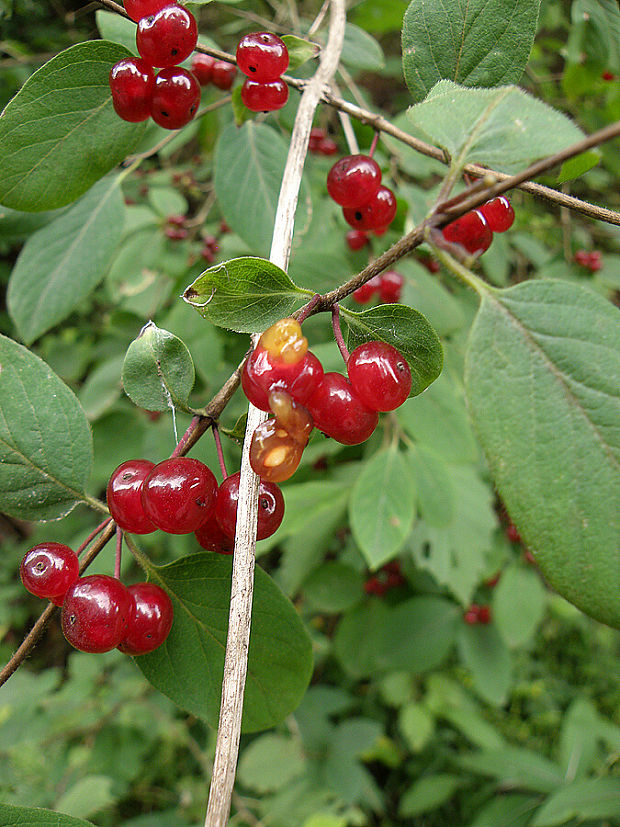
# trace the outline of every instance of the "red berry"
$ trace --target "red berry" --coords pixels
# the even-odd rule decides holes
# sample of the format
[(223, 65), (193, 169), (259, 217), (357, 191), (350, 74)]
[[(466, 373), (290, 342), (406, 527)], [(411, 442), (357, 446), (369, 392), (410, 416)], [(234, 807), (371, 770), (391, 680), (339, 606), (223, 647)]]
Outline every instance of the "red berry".
[[(257, 527), (257, 539), (261, 540), (273, 535), (281, 523), (284, 515), (284, 500), (278, 485), (261, 479), (259, 490), (258, 516)], [(230, 538), (234, 538), (235, 534), (239, 493), (240, 472), (230, 475), (218, 488), (215, 512), (216, 518), (223, 532)]]
[(601, 269), (603, 265), (600, 251), (591, 251), (588, 257), (588, 263), (587, 265), (591, 272), (595, 272)]
[(197, 110), (200, 100), (200, 87), (194, 75), (181, 67), (176, 66), (169, 68), (162, 69), (155, 78), (155, 89), (152, 102), (151, 115), (154, 121), (159, 125), (168, 129), (178, 129), (191, 121)]
[(196, 53), (192, 56), (191, 65), (191, 70), (201, 86), (206, 86), (212, 82), (213, 67), (217, 59), (204, 53)]
[(142, 502), (145, 513), (157, 527), (171, 534), (183, 534), (193, 532), (208, 519), (214, 509), (217, 490), (217, 482), (211, 470), (199, 460), (185, 457), (178, 457), (165, 460), (154, 467), (144, 482), (142, 490)]
[(172, 227), (169, 226), (164, 229), (164, 233), (166, 237), (172, 240), (183, 240), (189, 236), (189, 232), (186, 228)]
[(376, 411), (390, 411), (399, 407), (409, 396), (412, 381), (410, 367), (400, 352), (390, 344), (380, 341), (371, 341), (359, 345), (350, 355), (347, 364), (347, 371), (352, 388), (359, 399), (369, 408)]
[(514, 210), (509, 201), (505, 196), (499, 196), (483, 204), (479, 209), (486, 220), (492, 232), (496, 232), (500, 233), (506, 231), (512, 226), (515, 216)]
[(63, 633), (68, 642), (81, 651), (95, 653), (106, 652), (118, 646), (127, 634), (127, 622), (131, 609), (131, 599), (125, 586), (116, 578), (105, 575), (91, 575), (80, 579), (68, 590), (63, 604), (61, 621)]
[(358, 154), (343, 157), (334, 164), (327, 175), (327, 189), (331, 198), (341, 206), (348, 208), (355, 208), (367, 203), (377, 192), (381, 183), (381, 171), (375, 160), (365, 155)]
[(139, 58), (125, 58), (114, 65), (110, 72), (109, 81), (114, 109), (121, 119), (131, 122), (138, 122), (146, 120), (150, 116), (152, 99), (155, 87), (155, 77), (152, 67), (145, 61)]
[(378, 413), (367, 407), (357, 396), (347, 378), (338, 373), (328, 372), (323, 377), (317, 388), (306, 404), (316, 427), (327, 435), (344, 444), (352, 445), (362, 443), (373, 433), (378, 421)]
[(617, 77), (611, 72), (612, 71), (606, 70), (601, 74), (601, 78), (606, 81), (611, 81), (615, 79)]
[(206, 522), (197, 529), (194, 533), (200, 546), (206, 550), (222, 554), (229, 555), (233, 553), (234, 547), (234, 543), (229, 536), (223, 532), (218, 522), (214, 513)]
[(150, 652), (159, 647), (167, 638), (173, 622), (173, 606), (168, 594), (156, 584), (143, 582), (129, 586), (127, 590), (131, 601), (129, 613), (127, 619), (127, 628), (124, 638), (117, 648), (126, 654), (136, 656)]
[(346, 233), (345, 238), (347, 245), (353, 252), (361, 249), (368, 244), (368, 237), (365, 231), (353, 229)]
[(269, 411), (269, 393), (273, 390), (285, 390), (297, 402), (304, 404), (317, 387), (323, 375), (323, 369), (319, 360), (309, 350), (299, 362), (288, 364), (274, 358), (263, 348), (259, 345), (246, 361), (242, 373), (242, 385), (245, 395), (252, 404), (264, 411)]
[(278, 79), (268, 82), (260, 83), (249, 78), (243, 84), (241, 92), (241, 99), (245, 106), (252, 111), (257, 112), (267, 112), (277, 110), (283, 107), (286, 103), (288, 99), (288, 88), (285, 82)]
[(231, 89), (236, 75), (236, 66), (226, 61), (216, 60), (212, 69), (212, 83), (221, 90), (226, 91)]
[(465, 612), (463, 617), (465, 622), (470, 625), (474, 625), (478, 623), (478, 614), (477, 607), (473, 607)]
[(42, 598), (50, 599), (57, 605), (62, 605), (66, 592), (77, 580), (79, 576), (79, 562), (77, 556), (73, 550), (64, 544), (53, 542), (46, 542), (35, 545), (27, 552), (20, 565), (20, 576), (23, 584), (30, 593)]
[(521, 537), (519, 531), (513, 523), (509, 523), (506, 529), (506, 535), (510, 542), (517, 543), (521, 543)]
[(262, 83), (278, 80), (288, 67), (289, 63), (289, 57), (287, 48), (283, 40), (276, 35), (266, 32), (257, 32), (245, 35), (239, 42), (236, 52), (237, 64), (240, 71), (252, 80)]
[(325, 130), (319, 127), (312, 128), (310, 133), (308, 147), (310, 152), (320, 152), (320, 145), (322, 141), (326, 138)]
[(136, 23), (145, 17), (154, 15), (163, 8), (170, 4), (170, 0), (125, 0), (124, 4), (125, 10), (131, 19)]
[(484, 605), (479, 607), (478, 612), (478, 622), (485, 625), (491, 623), (491, 615), (490, 606)]
[(381, 276), (379, 275), (373, 277), (367, 282), (353, 292), (352, 297), (355, 301), (361, 304), (366, 304), (371, 300), (373, 296), (379, 292), (381, 281)]
[(382, 596), (386, 593), (388, 589), (387, 585), (383, 583), (376, 576), (372, 576), (366, 581), (364, 585), (364, 590), (367, 594), (371, 595)]
[(146, 515), (142, 505), (141, 494), (144, 480), (155, 466), (153, 462), (141, 459), (127, 461), (118, 466), (110, 478), (107, 488), (107, 501), (110, 512), (114, 520), (121, 529), (136, 534), (147, 534), (155, 531), (156, 527)]
[(336, 154), (338, 151), (338, 145), (333, 139), (326, 137), (319, 142), (318, 149), (319, 153), (326, 156), (330, 156)]
[(154, 67), (170, 67), (178, 65), (191, 54), (197, 44), (197, 25), (194, 16), (180, 5), (171, 4), (161, 9), (156, 14), (145, 17), (139, 21), (136, 33), (136, 45), (141, 56)]
[(478, 256), (487, 250), (491, 243), (493, 234), (486, 219), (479, 210), (472, 210), (445, 226), (442, 231), (445, 241), (460, 245), (471, 255)]
[(268, 419), (256, 428), (252, 437), (250, 448), (250, 463), (255, 473), (265, 480), (272, 482), (280, 482), (291, 477), (298, 467), (305, 445), (289, 435), (285, 429), (281, 427), (275, 419)]
[(379, 292), (380, 298), (383, 303), (395, 303), (400, 301), (402, 288), (404, 284), (404, 277), (399, 273), (395, 271), (385, 271), (380, 278)]
[(396, 198), (391, 190), (381, 185), (377, 191), (371, 199), (359, 207), (351, 208), (343, 208), (343, 214), (346, 221), (353, 227), (357, 229), (368, 230), (387, 227), (395, 217), (397, 208)]

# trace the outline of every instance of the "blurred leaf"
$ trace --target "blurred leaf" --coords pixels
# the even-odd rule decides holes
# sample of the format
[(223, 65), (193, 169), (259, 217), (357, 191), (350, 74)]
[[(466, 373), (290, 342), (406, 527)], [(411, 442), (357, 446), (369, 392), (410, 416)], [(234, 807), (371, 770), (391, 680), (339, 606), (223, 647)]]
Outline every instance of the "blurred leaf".
[(401, 708), (398, 719), (398, 726), (399, 730), (411, 751), (415, 753), (420, 752), (427, 746), (435, 730), (435, 720), (433, 716), (424, 705), (415, 702), (411, 702)]
[(500, 580), (493, 593), (492, 612), (498, 631), (508, 646), (517, 647), (525, 645), (534, 635), (543, 618), (547, 602), (546, 591), (537, 572), (531, 568), (513, 563), (503, 570)]
[(450, 468), (442, 458), (421, 445), (409, 451), (407, 457), (411, 474), (414, 480), (418, 494), (418, 506), (420, 514), (427, 525), (435, 527), (444, 527), (449, 525), (453, 522), (456, 510), (457, 492), (451, 480), (452, 472)]
[(377, 600), (373, 600), (368, 603), (352, 609), (344, 614), (337, 627), (333, 640), (334, 654), (348, 674), (357, 679), (371, 675), (376, 672), (379, 652), (385, 641), (389, 612), (385, 604)]
[(445, 773), (425, 776), (417, 781), (412, 787), (403, 794), (399, 806), (399, 814), (404, 817), (413, 817), (438, 808), (445, 804), (465, 782), (463, 778)]
[(602, 156), (599, 150), (594, 149), (582, 153), (564, 162), (562, 165), (556, 181), (558, 185), (575, 179), (580, 177), (599, 164)]
[(552, 792), (548, 799), (542, 805), (535, 815), (531, 823), (533, 827), (555, 827), (561, 825), (565, 825), (573, 819), (581, 821), (615, 818), (620, 817), (620, 779), (614, 778), (598, 778), (578, 781)]
[(351, 23), (346, 23), (344, 42), (340, 61), (354, 69), (373, 71), (381, 70), (386, 63), (380, 43), (366, 31)]
[(87, 417), (91, 421), (98, 419), (114, 404), (119, 397), (122, 389), (121, 380), (121, 372), (124, 358), (118, 356), (114, 356), (97, 366), (89, 375), (80, 389), (78, 396), (79, 401)]
[(304, 757), (299, 744), (289, 737), (278, 734), (267, 734), (257, 738), (243, 750), (239, 763), (237, 778), (245, 786), (260, 793), (264, 793), (280, 789), (306, 770)]
[(304, 581), (303, 588), (306, 599), (320, 612), (337, 613), (350, 608), (361, 600), (363, 593), (363, 580), (360, 574), (352, 567), (337, 561), (327, 561), (317, 569)]
[(440, 336), (447, 336), (465, 325), (465, 320), (462, 308), (453, 295), (444, 288), (438, 279), (438, 275), (427, 272), (421, 263), (405, 258), (398, 266), (400, 271), (406, 278), (403, 293), (403, 302), (415, 308), (425, 316)]
[(460, 619), (460, 613), (454, 603), (440, 597), (428, 596), (419, 596), (402, 602), (389, 612), (380, 631), (382, 638), (376, 657), (379, 668), (393, 670), (404, 670), (415, 674), (435, 668), (448, 656), (454, 644), (457, 625)]
[(599, 717), (593, 704), (589, 699), (577, 697), (572, 700), (563, 718), (559, 744), (560, 748), (559, 760), (565, 772), (566, 780), (570, 782), (582, 777), (589, 773), (593, 766), (597, 756)]
[(115, 797), (112, 791), (114, 782), (111, 777), (102, 775), (90, 775), (81, 779), (68, 789), (58, 800), (56, 805), (59, 810), (73, 816), (82, 817), (92, 815), (112, 803)]
[(425, 704), (437, 718), (443, 718), (462, 733), (471, 743), (483, 749), (499, 749), (504, 743), (502, 736), (484, 717), (484, 711), (480, 709), (480, 704), (458, 684), (444, 674), (435, 673), (429, 676), (427, 683), (427, 694), (425, 698)]
[(552, 793), (563, 785), (564, 779), (560, 767), (555, 763), (533, 751), (518, 747), (504, 746), (498, 750), (490, 750), (459, 756), (456, 763), (468, 771), (482, 774), (496, 779), (503, 789), (520, 788), (542, 793)]
[(470, 626), (464, 623), (459, 628), (458, 647), (462, 663), (470, 670), (473, 681), (473, 687), (480, 696), (491, 705), (500, 706), (505, 702), (512, 680), (512, 664), (509, 651), (493, 625), (482, 625)]
[(26, 807), (16, 807), (5, 804), (0, 804), (0, 821), (4, 827), (86, 827), (84, 826), (94, 827), (92, 822), (84, 820), (50, 810)]
[(95, 13), (96, 25), (101, 35), (102, 39), (116, 43), (121, 45), (134, 55), (138, 55), (138, 51), (136, 45), (136, 25), (133, 20), (125, 18), (118, 14), (99, 9)]
[(540, 803), (539, 797), (534, 797), (521, 794), (510, 794), (502, 793), (502, 795), (497, 795), (477, 812), (475, 818), (467, 827), (489, 827), (489, 825), (500, 825), (508, 827), (527, 827), (531, 822), (532, 812), (536, 810)]

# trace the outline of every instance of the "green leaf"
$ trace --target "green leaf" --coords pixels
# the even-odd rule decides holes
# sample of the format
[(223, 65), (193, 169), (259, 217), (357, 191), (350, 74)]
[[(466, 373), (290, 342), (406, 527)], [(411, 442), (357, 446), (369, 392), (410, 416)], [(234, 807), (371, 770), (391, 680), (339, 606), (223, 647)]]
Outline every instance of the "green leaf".
[(17, 518), (31, 520), (51, 520), (64, 516), (79, 502), (84, 500), (84, 491), (89, 479), (92, 462), (92, 440), (89, 426), (83, 411), (74, 395), (43, 361), (22, 346), (0, 335), (0, 510)]
[(434, 142), (447, 150), (451, 157), (453, 166), (459, 169), (467, 163), (479, 163), (506, 172), (516, 171), (534, 160), (557, 152), (582, 139), (584, 134), (569, 118), (512, 85), (491, 89), (468, 89), (457, 85), (448, 80), (442, 80), (435, 85), (424, 101), (410, 108), (409, 115), (414, 124), (423, 130)]
[(425, 316), (440, 336), (447, 336), (465, 325), (465, 320), (462, 307), (454, 296), (443, 287), (436, 274), (432, 274), (426, 271), (422, 264), (412, 259), (404, 259), (397, 265), (406, 279), (403, 291), (403, 303), (415, 308)]
[(559, 743), (559, 760), (565, 772), (567, 782), (586, 776), (593, 768), (597, 759), (600, 731), (599, 727), (600, 719), (592, 702), (586, 698), (577, 697), (571, 703), (563, 717)]
[(439, 808), (449, 800), (459, 788), (465, 784), (465, 779), (449, 774), (443, 773), (422, 777), (402, 795), (399, 806), (399, 814), (404, 817), (413, 817), (430, 811)]
[(500, 749), (504, 743), (502, 736), (485, 718), (478, 703), (458, 684), (442, 673), (436, 673), (429, 676), (427, 683), (427, 694), (424, 703), (435, 716), (443, 718), (462, 733), (473, 744), (484, 749)]
[(335, 655), (346, 672), (353, 677), (357, 679), (372, 675), (377, 671), (377, 662), (381, 646), (383, 646), (386, 636), (385, 632), (389, 611), (384, 603), (377, 600), (373, 600), (368, 603), (348, 611), (342, 618), (336, 630), (333, 643)]
[(361, 28), (351, 23), (346, 23), (345, 33), (341, 59), (344, 64), (354, 69), (372, 71), (380, 71), (385, 65), (385, 59), (382, 48), (377, 40)]
[(448, 79), (469, 87), (489, 87), (518, 82), (527, 63), (537, 27), (540, 0), (514, 0), (507, 9), (504, 0), (471, 0), (464, 4), (456, 0), (447, 0), (441, 3), (428, 3), (423, 0), (412, 0), (404, 16), (402, 34), (403, 69), (406, 82), (415, 101), (422, 100), (437, 81)]
[(458, 645), (460, 656), (463, 663), (472, 673), (473, 687), (480, 696), (491, 705), (499, 706), (505, 702), (512, 680), (512, 664), (509, 651), (493, 625), (481, 625), (471, 626), (463, 624), (459, 630)]
[(620, 570), (617, 566), (620, 505), (620, 353), (617, 309), (604, 299), (582, 287), (565, 281), (526, 282), (511, 289), (486, 293), (470, 335), (466, 360), (466, 386), (470, 411), (500, 496), (551, 586), (581, 610), (610, 625), (620, 627)]
[(415, 490), (406, 461), (395, 445), (386, 450), (377, 453), (364, 465), (354, 486), (349, 504), (350, 521), (352, 533), (370, 568), (376, 569), (394, 556), (403, 545), (411, 529), (414, 517), (414, 506)]
[(181, 339), (149, 322), (143, 327), (138, 336), (130, 345), (125, 356), (122, 372), (122, 382), (126, 393), (138, 407), (151, 411), (166, 411), (173, 407), (188, 411), (188, 398), (195, 381), (194, 365), (189, 351)]
[(113, 356), (100, 364), (91, 371), (79, 391), (78, 399), (88, 419), (93, 421), (101, 417), (117, 400), (121, 394), (121, 373), (123, 361), (123, 356)]
[(69, 209), (29, 238), (19, 255), (10, 280), (7, 297), (8, 309), (24, 341), (29, 344), (67, 317), (83, 299), (89, 295), (103, 277), (110, 264), (121, 237), (124, 214), (124, 205), (118, 175), (100, 181)]
[(283, 35), (282, 39), (287, 47), (289, 58), (289, 71), (297, 68), (301, 65), (314, 58), (318, 57), (321, 49), (319, 45), (310, 41), (301, 38), (294, 35)]
[[(165, 643), (153, 652), (137, 658), (136, 663), (150, 682), (178, 705), (215, 726), (218, 722), (230, 593), (231, 560), (205, 552), (190, 555), (166, 566), (149, 568), (151, 579), (167, 590), (173, 602), (175, 619), (169, 636)], [(250, 732), (270, 728), (283, 720), (299, 703), (307, 687), (312, 671), (312, 655), (310, 639), (293, 606), (267, 574), (257, 565), (256, 570), (248, 669), (243, 717), (243, 731)]]
[(426, 706), (416, 702), (410, 702), (403, 707), (400, 711), (398, 719), (398, 728), (409, 748), (414, 753), (421, 752), (429, 742), (435, 730), (435, 720), (433, 715), (429, 711)]
[(418, 504), (420, 515), (428, 525), (436, 527), (448, 526), (453, 522), (456, 510), (457, 494), (451, 480), (451, 470), (447, 464), (442, 458), (431, 451), (420, 445), (409, 452), (408, 457), (411, 473), (415, 481), (418, 494)]
[(327, 561), (304, 581), (303, 588), (305, 596), (311, 605), (321, 612), (338, 613), (350, 608), (361, 600), (363, 593), (363, 581), (361, 576), (353, 567), (337, 561)]
[(204, 271), (183, 293), (183, 299), (197, 309), (200, 314), (214, 324), (239, 332), (251, 333), (263, 331), (276, 321), (288, 315), (308, 299), (310, 293), (297, 287), (283, 270), (265, 259), (252, 257), (242, 257), (219, 264)]
[(93, 815), (116, 800), (112, 790), (115, 780), (109, 776), (101, 775), (88, 775), (79, 780), (61, 795), (56, 804), (59, 810), (78, 817)]
[(615, 819), (620, 817), (620, 779), (614, 778), (599, 778), (578, 781), (564, 787), (552, 793), (535, 815), (531, 823), (533, 827), (555, 827), (559, 825), (565, 825), (573, 820), (584, 821), (603, 819)]
[(123, 121), (114, 111), (108, 83), (109, 72), (113, 65), (131, 54), (124, 47), (105, 41), (91, 41), (75, 45), (57, 55), (32, 75), (6, 107), (0, 118), (0, 166), (3, 172), (0, 182), (0, 203), (19, 210), (40, 211), (62, 206), (76, 199), (127, 156), (138, 142), (144, 130), (144, 123), (135, 124)]
[(544, 615), (547, 602), (546, 591), (537, 572), (530, 567), (526, 568), (522, 565), (512, 564), (502, 571), (500, 581), (494, 590), (492, 607), (494, 620), (498, 630), (504, 641), (511, 647), (524, 646), (533, 636)]
[(123, 17), (118, 14), (99, 9), (95, 13), (96, 25), (101, 35), (102, 39), (120, 44), (133, 54), (138, 56), (138, 51), (136, 45), (136, 25), (133, 21)]
[(280, 789), (286, 785), (293, 779), (304, 773), (306, 769), (304, 756), (299, 744), (288, 737), (278, 734), (267, 734), (257, 738), (243, 750), (239, 763), (238, 772), (238, 780), (245, 786), (262, 794)]
[(602, 156), (600, 150), (594, 149), (582, 153), (564, 162), (556, 180), (556, 184), (561, 184), (575, 179), (580, 177), (599, 164)]
[(86, 827), (94, 827), (92, 822), (66, 815), (50, 810), (40, 808), (18, 807), (0, 803), (0, 823), (5, 827)]
[(484, 751), (460, 756), (456, 759), (459, 765), (470, 771), (495, 778), (504, 789), (521, 788), (542, 793), (552, 793), (564, 783), (563, 773), (558, 765), (535, 752), (522, 748), (504, 745), (501, 749)]
[(343, 332), (347, 346), (350, 351), (362, 343), (373, 340), (384, 341), (396, 347), (405, 358), (410, 366), (412, 377), (412, 387), (410, 396), (417, 396), (440, 375), (443, 363), (443, 351), (437, 334), (424, 316), (412, 308), (398, 304), (384, 304), (361, 312), (355, 312), (342, 307), (341, 314), (344, 325)]
[(541, 798), (518, 794), (507, 794), (502, 791), (502, 795), (497, 795), (479, 810), (478, 810), (474, 819), (467, 827), (489, 827), (489, 825), (503, 825), (511, 827), (526, 827), (531, 824), (532, 812), (536, 810)]
[[(248, 120), (240, 128), (231, 123), (219, 136), (215, 156), (215, 188), (218, 204), (228, 225), (243, 239), (256, 254), (267, 256), (270, 248), (277, 202), (288, 151), (288, 144), (280, 134), (269, 126)], [(307, 219), (310, 202), (309, 192), (303, 179), (298, 201), (300, 206), (296, 219), (296, 232), (302, 232)]]

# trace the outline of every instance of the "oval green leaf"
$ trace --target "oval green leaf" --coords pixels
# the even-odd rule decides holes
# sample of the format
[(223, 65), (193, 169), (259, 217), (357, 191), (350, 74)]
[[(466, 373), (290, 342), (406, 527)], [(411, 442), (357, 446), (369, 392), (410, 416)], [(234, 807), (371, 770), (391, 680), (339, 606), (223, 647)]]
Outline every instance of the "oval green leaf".
[(289, 57), (289, 64), (288, 71), (293, 70), (310, 60), (317, 57), (321, 51), (321, 47), (316, 43), (301, 38), (294, 35), (283, 35), (282, 39), (286, 45)]
[[(136, 662), (148, 680), (175, 703), (216, 727), (218, 720), (230, 597), (231, 560), (204, 551), (186, 557), (166, 566), (150, 568), (149, 577), (168, 591), (174, 605), (174, 623), (168, 639), (154, 652), (137, 658)], [(270, 728), (281, 722), (300, 702), (309, 682), (312, 670), (312, 652), (310, 639), (293, 606), (270, 577), (258, 565), (256, 570), (248, 669), (243, 717), (243, 731), (252, 732)]]
[(620, 338), (618, 334), (618, 310), (601, 297), (578, 285), (556, 281), (527, 282), (504, 291), (491, 291), (484, 296), (469, 339), (465, 378), (469, 407), (496, 486), (512, 518), (551, 586), (588, 615), (620, 628), (620, 427)]
[(473, 687), (480, 696), (491, 705), (499, 706), (505, 702), (512, 680), (512, 663), (510, 653), (497, 631), (494, 625), (482, 625), (470, 626), (462, 623), (458, 635), (458, 647), (461, 661), (471, 672)]
[(41, 808), (17, 807), (5, 804), (0, 804), (0, 823), (5, 827), (94, 827), (92, 822), (53, 811)]
[(69, 203), (81, 195), (129, 154), (141, 137), (145, 127), (143, 123), (135, 124), (124, 121), (114, 112), (108, 81), (109, 71), (115, 63), (131, 54), (120, 45), (104, 41), (90, 41), (73, 46), (57, 55), (33, 74), (6, 107), (0, 118), (0, 203), (18, 210), (33, 211), (49, 210)]
[(17, 518), (31, 520), (48, 520), (61, 518), (83, 499), (92, 464), (92, 438), (86, 417), (75, 396), (44, 362), (25, 348), (4, 336), (0, 337), (0, 510)]

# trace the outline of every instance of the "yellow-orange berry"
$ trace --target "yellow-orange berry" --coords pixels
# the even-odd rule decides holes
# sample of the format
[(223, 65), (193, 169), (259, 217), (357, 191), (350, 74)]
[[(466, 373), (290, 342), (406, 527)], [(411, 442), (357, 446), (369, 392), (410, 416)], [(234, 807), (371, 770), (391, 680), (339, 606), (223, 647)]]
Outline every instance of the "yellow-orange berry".
[(259, 341), (259, 346), (266, 350), (272, 359), (278, 360), (287, 364), (295, 364), (305, 357), (308, 347), (308, 341), (302, 334), (300, 325), (294, 318), (284, 318), (275, 323), (262, 334)]

